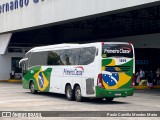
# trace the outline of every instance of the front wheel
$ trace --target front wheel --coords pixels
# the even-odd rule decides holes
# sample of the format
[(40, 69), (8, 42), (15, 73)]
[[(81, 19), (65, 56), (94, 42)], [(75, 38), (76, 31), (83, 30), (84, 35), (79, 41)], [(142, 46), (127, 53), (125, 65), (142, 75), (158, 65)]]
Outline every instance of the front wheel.
[(38, 93), (38, 90), (35, 90), (35, 87), (34, 82), (31, 82), (30, 85), (30, 90), (32, 94), (34, 94)]
[(114, 98), (112, 97), (110, 98), (108, 97), (104, 99), (108, 102), (112, 102)]
[(80, 86), (77, 86), (75, 89), (75, 98), (77, 102), (82, 102), (84, 98), (82, 97), (81, 92)]

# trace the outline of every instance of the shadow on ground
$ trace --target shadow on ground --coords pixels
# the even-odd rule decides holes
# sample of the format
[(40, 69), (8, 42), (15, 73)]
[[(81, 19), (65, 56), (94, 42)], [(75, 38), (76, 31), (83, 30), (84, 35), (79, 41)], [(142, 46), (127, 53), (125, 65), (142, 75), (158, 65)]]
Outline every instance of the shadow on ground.
[[(130, 104), (126, 102), (124, 102), (116, 101), (116, 97), (112, 102), (108, 102), (104, 99), (101, 100), (97, 99), (93, 99), (85, 98), (83, 102), (83, 103), (96, 104), (100, 105), (101, 104)], [(57, 98), (62, 100), (66, 100), (67, 102), (66, 96), (62, 94), (53, 93), (43, 92), (38, 92), (38, 94), (33, 94), (31, 95), (45, 96), (46, 97)], [(26, 92), (26, 94), (32, 94), (30, 92)], [(69, 101), (71, 102), (75, 101), (74, 99), (73, 101)]]

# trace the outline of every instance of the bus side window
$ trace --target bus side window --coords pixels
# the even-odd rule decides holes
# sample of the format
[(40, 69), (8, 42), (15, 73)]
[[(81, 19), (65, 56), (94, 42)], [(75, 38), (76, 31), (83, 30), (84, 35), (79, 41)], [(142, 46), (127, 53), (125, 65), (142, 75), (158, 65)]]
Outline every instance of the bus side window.
[(89, 64), (93, 62), (96, 54), (96, 48), (94, 47), (89, 47), (87, 48), (79, 48), (69, 49), (65, 49), (53, 51), (49, 51), (48, 54), (48, 58), (47, 65), (85, 65)]
[(60, 55), (58, 51), (49, 51), (48, 54), (48, 58), (47, 65), (63, 65), (63, 63), (61, 59)]
[(86, 48), (81, 48), (80, 60), (80, 64), (83, 65), (87, 65), (93, 62), (95, 57), (96, 49), (95, 47), (90, 47)]
[(72, 49), (72, 53), (70, 57), (70, 61), (72, 65), (79, 65), (80, 61), (80, 48), (74, 48), (76, 49)]
[(44, 51), (42, 52), (34, 52), (31, 54), (29, 66), (30, 67), (38, 65), (47, 65), (48, 52)]
[(70, 49), (63, 49), (65, 50), (61, 50), (61, 52), (60, 57), (62, 61), (64, 64), (65, 65), (72, 65), (72, 64), (70, 60), (72, 54), (72, 50)]

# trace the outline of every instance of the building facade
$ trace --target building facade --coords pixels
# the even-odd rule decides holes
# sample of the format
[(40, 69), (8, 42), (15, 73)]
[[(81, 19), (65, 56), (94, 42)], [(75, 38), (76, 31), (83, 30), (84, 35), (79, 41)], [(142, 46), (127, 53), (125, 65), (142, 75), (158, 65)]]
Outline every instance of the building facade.
[[(73, 22), (79, 20), (86, 20), (90, 18), (96, 18), (103, 15), (111, 15), (117, 13), (121, 13), (125, 11), (132, 10), (140, 9), (149, 6), (153, 6), (159, 4), (159, 0), (103, 0), (0, 0), (0, 56), (0, 80), (6, 80), (10, 78), (10, 74), (12, 70), (16, 63), (16, 58), (18, 59), (17, 60), (23, 57), (25, 53), (29, 48), (30, 47), (20, 47), (22, 46), (17, 47), (16, 45), (11, 47), (8, 46), (13, 35), (15, 33), (23, 31), (27, 31), (44, 27), (49, 26), (61, 25), (61, 24)], [(66, 34), (72, 34), (67, 32), (66, 32)], [(21, 40), (25, 43), (26, 41)], [(84, 33), (85, 35), (85, 30)]]

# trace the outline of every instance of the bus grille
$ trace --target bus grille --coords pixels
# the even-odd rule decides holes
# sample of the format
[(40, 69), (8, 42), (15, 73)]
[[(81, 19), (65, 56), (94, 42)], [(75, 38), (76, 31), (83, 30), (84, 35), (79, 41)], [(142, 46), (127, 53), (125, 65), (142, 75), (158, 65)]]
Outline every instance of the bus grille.
[(94, 86), (94, 79), (93, 78), (90, 78), (86, 79), (86, 93), (89, 94), (94, 94), (94, 88), (93, 90)]
[(111, 72), (128, 72), (131, 68), (131, 66), (105, 66), (105, 70)]

